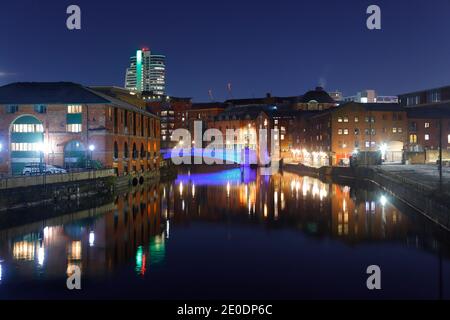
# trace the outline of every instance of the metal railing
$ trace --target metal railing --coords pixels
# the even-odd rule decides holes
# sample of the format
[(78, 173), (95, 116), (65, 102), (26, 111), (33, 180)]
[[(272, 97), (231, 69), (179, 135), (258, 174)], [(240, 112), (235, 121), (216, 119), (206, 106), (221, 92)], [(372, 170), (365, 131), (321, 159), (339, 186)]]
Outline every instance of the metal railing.
[(35, 186), (52, 184), (59, 183), (63, 183), (86, 180), (90, 180), (109, 177), (115, 176), (115, 172), (114, 169), (99, 169), (97, 170), (93, 170), (75, 171), (64, 173), (48, 174), (44, 174), (25, 176), (16, 176), (2, 177), (0, 180), (0, 190)]

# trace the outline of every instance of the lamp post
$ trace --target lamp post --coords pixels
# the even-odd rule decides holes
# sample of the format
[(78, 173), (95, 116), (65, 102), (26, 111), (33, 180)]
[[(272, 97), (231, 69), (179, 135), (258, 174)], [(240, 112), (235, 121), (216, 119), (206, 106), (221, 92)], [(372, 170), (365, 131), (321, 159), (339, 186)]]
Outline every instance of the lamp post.
[(95, 145), (91, 144), (90, 143), (89, 147), (88, 147), (90, 152), (89, 167), (92, 168), (93, 153), (95, 149)]
[(38, 144), (39, 160), (39, 173), (44, 173), (45, 175), (44, 162), (44, 157), (47, 150), (47, 145), (43, 142), (42, 142)]

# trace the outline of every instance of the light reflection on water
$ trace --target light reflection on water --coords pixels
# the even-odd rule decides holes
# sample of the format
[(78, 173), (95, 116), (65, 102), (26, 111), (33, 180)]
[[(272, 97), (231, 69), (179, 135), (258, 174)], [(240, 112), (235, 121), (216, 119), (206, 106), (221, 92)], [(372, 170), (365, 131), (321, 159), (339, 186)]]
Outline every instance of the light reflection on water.
[[(429, 289), (419, 285), (415, 294), (397, 272), (413, 263), (428, 269), (428, 275), (433, 281), (438, 278), (436, 261), (440, 261), (443, 273), (450, 271), (447, 246), (439, 240), (437, 228), (398, 203), (391, 197), (375, 189), (341, 185), (288, 173), (262, 176), (251, 170), (233, 169), (210, 173), (185, 171), (175, 181), (140, 187), (118, 194), (113, 203), (0, 231), (0, 298), (32, 297), (43, 292), (51, 297), (70, 294), (64, 289), (65, 277), (74, 265), (79, 267), (87, 284), (83, 292), (87, 297), (95, 291), (95, 296), (124, 297), (122, 289), (127, 289), (127, 297), (171, 298), (234, 297), (232, 288), (240, 287), (245, 282), (248, 288), (239, 292), (246, 298), (282, 297), (295, 298), (322, 297), (359, 297), (367, 294), (356, 282), (362, 276), (349, 271), (363, 268), (365, 263), (375, 256), (385, 268), (395, 269), (389, 277), (395, 278), (395, 289), (377, 297), (436, 297), (437, 286), (450, 285), (445, 278), (429, 285)], [(340, 269), (340, 275), (349, 283), (344, 287), (335, 283), (331, 288), (319, 283), (319, 287), (312, 293), (304, 287), (307, 280), (324, 278), (322, 269), (326, 267)], [(405, 257), (405, 266), (390, 264), (393, 254)], [(190, 284), (190, 291), (176, 291), (177, 285), (186, 281)], [(413, 279), (418, 271), (413, 265), (411, 273)], [(114, 291), (105, 285), (116, 283)], [(211, 282), (216, 282), (217, 289), (211, 289)], [(263, 265), (267, 268), (252, 272)], [(266, 280), (261, 288), (261, 276)], [(55, 290), (54, 282), (61, 284)]]

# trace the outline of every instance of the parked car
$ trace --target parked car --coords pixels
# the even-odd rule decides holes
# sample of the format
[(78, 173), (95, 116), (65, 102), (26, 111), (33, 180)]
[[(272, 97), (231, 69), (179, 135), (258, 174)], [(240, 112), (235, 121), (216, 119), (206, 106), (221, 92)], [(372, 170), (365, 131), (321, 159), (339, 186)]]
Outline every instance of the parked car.
[(24, 167), (23, 172), (22, 170), (23, 175), (29, 175), (45, 173), (45, 174), (49, 174), (68, 173), (65, 169), (58, 167), (50, 165), (46, 165), (46, 164), (41, 165), (29, 164)]

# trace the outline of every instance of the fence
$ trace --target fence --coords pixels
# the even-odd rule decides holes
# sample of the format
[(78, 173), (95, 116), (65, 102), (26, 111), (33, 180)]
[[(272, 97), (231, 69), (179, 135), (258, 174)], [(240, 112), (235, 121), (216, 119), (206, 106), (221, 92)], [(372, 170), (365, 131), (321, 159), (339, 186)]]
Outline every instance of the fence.
[(77, 181), (90, 180), (115, 176), (114, 169), (102, 169), (100, 170), (93, 170), (78, 172), (74, 172), (59, 174), (55, 174), (47, 175), (47, 174), (32, 176), (22, 176), (14, 177), (0, 178), (0, 190), (34, 186), (43, 185), (63, 183), (73, 182)]

